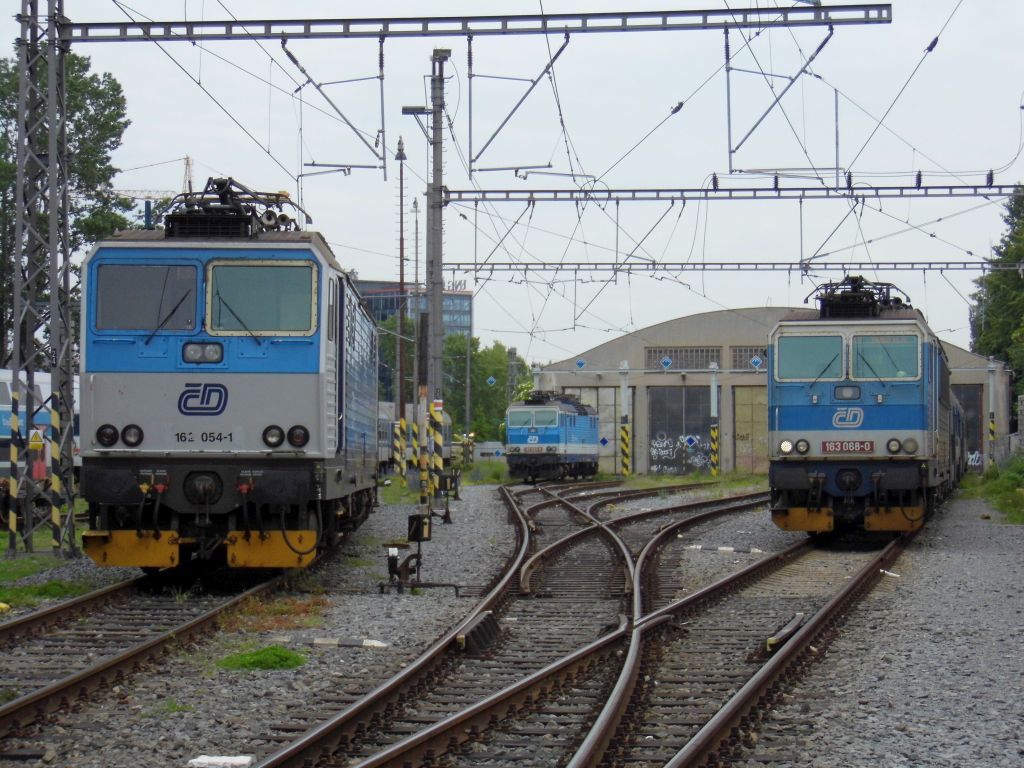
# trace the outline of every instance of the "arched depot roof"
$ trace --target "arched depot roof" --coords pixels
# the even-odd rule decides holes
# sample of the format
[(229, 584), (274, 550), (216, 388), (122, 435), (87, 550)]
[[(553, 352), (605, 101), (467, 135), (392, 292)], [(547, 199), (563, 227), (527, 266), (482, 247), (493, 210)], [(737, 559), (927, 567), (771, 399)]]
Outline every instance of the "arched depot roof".
[(793, 307), (757, 307), (750, 308), (720, 310), (680, 317), (634, 331), (571, 357), (542, 367), (544, 371), (561, 371), (579, 369), (578, 361), (584, 361), (584, 370), (617, 370), (623, 360), (627, 361), (630, 369), (636, 371), (647, 369), (648, 357), (647, 350), (687, 347), (723, 347), (722, 368), (730, 368), (732, 361), (728, 358), (726, 350), (731, 347), (765, 347), (771, 329), (783, 317), (793, 312)]

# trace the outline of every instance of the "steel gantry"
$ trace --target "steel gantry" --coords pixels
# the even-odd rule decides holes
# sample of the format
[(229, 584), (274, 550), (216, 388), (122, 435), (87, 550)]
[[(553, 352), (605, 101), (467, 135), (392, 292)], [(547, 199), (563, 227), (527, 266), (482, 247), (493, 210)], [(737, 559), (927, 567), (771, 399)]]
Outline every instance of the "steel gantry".
[(996, 185), (990, 182), (985, 184), (886, 186), (859, 184), (842, 187), (817, 186), (801, 187), (787, 187), (776, 184), (771, 187), (719, 187), (717, 180), (711, 188), (663, 188), (629, 189), (596, 188), (476, 190), (444, 190), (444, 203), (551, 202), (590, 203), (602, 204), (614, 202), (668, 202), (734, 200), (845, 200), (858, 203), (871, 199), (997, 197), (1009, 197), (1021, 188), (1017, 185)]
[(692, 262), (644, 261), (534, 262), (449, 262), (443, 266), (446, 272), (488, 276), (499, 273), (542, 274), (563, 272), (576, 274), (602, 272), (625, 273), (664, 273), (668, 276), (675, 272), (761, 272), (768, 271), (804, 274), (823, 272), (837, 272), (850, 273), (869, 270), (906, 271), (926, 270), (942, 272), (949, 271), (976, 271), (981, 272), (1014, 271), (1024, 274), (1024, 263), (1005, 263), (976, 260), (931, 260), (905, 261), (883, 260), (861, 261), (819, 261), (808, 259), (797, 262)]
[[(74, 550), (73, 513), (73, 354), (71, 340), (70, 262), (68, 206), (68, 165), (66, 135), (65, 43), (60, 40), (59, 26), (63, 18), (63, 0), (49, 0), (47, 15), (40, 14), (39, 0), (22, 0), (17, 51), (19, 90), (17, 113), (15, 197), (15, 231), (10, 270), (12, 276), (11, 381), (10, 471), (6, 498), (9, 553), (15, 550), (19, 539), (31, 551), (34, 531), (49, 522), (52, 526), (54, 548)], [(36, 400), (36, 371), (50, 369), (51, 388)], [(41, 431), (33, 431), (36, 424), (50, 423), (51, 440), (44, 444)], [(38, 468), (49, 452), (51, 465), (31, 473), (33, 465)]]
[[(8, 517), (12, 550), (21, 535), (29, 546), (38, 508), (47, 508), (55, 524), (62, 506), (67, 517), (55, 530), (55, 543), (73, 544), (73, 351), (71, 342), (70, 259), (64, 61), (71, 44), (111, 42), (199, 42), (215, 40), (457, 37), (641, 32), (887, 24), (892, 20), (891, 3), (850, 3), (827, 6), (818, 4), (781, 8), (752, 8), (398, 18), (200, 21), (125, 21), (76, 23), (64, 17), (64, 0), (43, 0), (22, 0), (18, 49), (19, 92), (16, 147), (15, 240), (10, 265), (13, 285), (12, 386), (11, 470)], [(29, 441), (25, 438), (37, 408), (32, 392), (35, 371), (48, 366), (52, 372), (53, 387), (47, 398), (53, 433), (53, 472), (47, 481), (30, 480), (27, 474)], [(443, 185), (432, 175), (429, 205), (437, 212), (427, 253), (432, 292), (444, 286), (437, 277), (443, 268), (441, 221)], [(428, 358), (437, 367), (441, 356), (439, 349)], [(444, 94), (431, 105), (436, 116)], [(441, 382), (439, 369), (430, 379)], [(27, 524), (17, 529), (19, 517)], [(429, 304), (440, 305), (439, 295)], [(19, 414), (27, 414), (24, 425)]]

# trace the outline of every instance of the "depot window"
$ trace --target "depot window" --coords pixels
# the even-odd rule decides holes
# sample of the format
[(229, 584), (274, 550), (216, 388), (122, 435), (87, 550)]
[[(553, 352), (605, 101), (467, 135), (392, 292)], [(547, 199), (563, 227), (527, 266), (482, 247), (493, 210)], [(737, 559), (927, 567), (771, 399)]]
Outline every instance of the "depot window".
[(919, 338), (914, 335), (879, 335), (854, 335), (852, 342), (852, 360), (853, 378), (862, 379), (917, 379), (919, 372)]
[(312, 263), (304, 261), (239, 261), (211, 262), (209, 269), (209, 285), (207, 297), (208, 326), (211, 332), (220, 335), (246, 336), (291, 335), (299, 336), (312, 334), (316, 327), (316, 270)]
[(166, 331), (192, 331), (195, 326), (197, 297), (197, 269), (192, 265), (178, 265), (100, 264), (96, 271), (96, 294), (95, 326), (97, 330), (132, 330), (153, 332)]
[(780, 380), (805, 380), (840, 379), (843, 374), (843, 340), (841, 336), (814, 335), (816, 336), (783, 336), (778, 339), (776, 349), (776, 377)]

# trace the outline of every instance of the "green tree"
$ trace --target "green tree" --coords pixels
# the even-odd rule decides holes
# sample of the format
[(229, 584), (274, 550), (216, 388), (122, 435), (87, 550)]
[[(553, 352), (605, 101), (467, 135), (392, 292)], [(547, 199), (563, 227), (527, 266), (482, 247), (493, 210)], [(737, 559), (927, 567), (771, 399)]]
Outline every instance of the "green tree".
[[(1024, 276), (1016, 269), (1001, 271), (991, 271), (974, 281), (979, 288), (972, 296), (974, 303), (970, 311), (971, 347), (974, 352), (1008, 361), (1015, 373), (1015, 386), (1017, 394), (1024, 394)], [(1003, 218), (1008, 228), (988, 260), (992, 264), (1024, 264), (1024, 188), (1018, 186), (1016, 192), (1007, 201)]]
[[(451, 335), (445, 338), (444, 359), (444, 378), (445, 408), (452, 417), (454, 430), (458, 432), (473, 432), (477, 440), (500, 440), (501, 427), (508, 404), (509, 349), (497, 341), (487, 348), (481, 348), (479, 339), (474, 337), (469, 341), (470, 356), (471, 415), (467, 420), (465, 410), (465, 393), (467, 341), (464, 335)], [(520, 382), (529, 377), (527, 364), (521, 357), (516, 356)]]
[[(117, 171), (111, 162), (111, 155), (120, 145), (129, 121), (126, 116), (126, 102), (120, 84), (108, 73), (92, 73), (89, 58), (68, 53), (65, 63), (67, 122), (67, 153), (70, 206), (70, 250), (74, 252), (131, 224), (126, 215), (132, 207), (131, 201), (117, 196), (112, 190), (112, 180)], [(18, 64), (16, 58), (0, 59), (0, 125), (3, 129), (0, 139), (0, 265), (0, 359), (6, 360), (9, 354), (12, 305), (12, 276), (10, 269), (14, 259), (15, 207), (18, 89)]]

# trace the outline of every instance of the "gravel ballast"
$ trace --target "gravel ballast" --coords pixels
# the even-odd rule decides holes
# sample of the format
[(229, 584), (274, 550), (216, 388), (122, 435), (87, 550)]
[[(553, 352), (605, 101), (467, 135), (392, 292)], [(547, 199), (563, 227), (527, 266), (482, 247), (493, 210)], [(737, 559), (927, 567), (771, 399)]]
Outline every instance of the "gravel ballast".
[[(911, 547), (848, 619), (820, 662), (810, 667), (808, 676), (789, 692), (792, 704), (779, 708), (763, 730), (772, 736), (774, 748), (789, 746), (790, 759), (773, 761), (771, 765), (807, 768), (862, 766), (897, 768), (961, 766), (1014, 767), (1024, 764), (1024, 557), (1024, 527), (1001, 523), (1002, 515), (976, 499), (955, 499), (940, 509)], [(751, 759), (742, 765), (764, 765)]]
[[(1024, 527), (1001, 524), (1001, 515), (977, 500), (959, 499), (947, 504), (848, 621), (821, 659), (786, 697), (790, 700), (762, 730), (771, 737), (774, 757), (767, 761), (761, 748), (743, 756), (740, 764), (821, 768), (825, 766), (1016, 766), (1023, 763), (1021, 691), (1024, 687), (1024, 559)], [(321, 572), (303, 577), (305, 594), (322, 592), (328, 601), (317, 625), (279, 631), (223, 633), (95, 697), (42, 730), (38, 739), (8, 740), (2, 748), (31, 747), (47, 754), (37, 765), (125, 768), (144, 765), (183, 766), (199, 755), (238, 755), (270, 724), (284, 722), (320, 691), (362, 693), (394, 672), (464, 615), (511, 552), (514, 537), (494, 486), (464, 488), (464, 501), (452, 503), (452, 526), (435, 521), (432, 541), (423, 545), (422, 580), (467, 586), (458, 598), (450, 586), (424, 590), (419, 594), (380, 593), (379, 584), (387, 581), (385, 545), (406, 535), (406, 518), (414, 506), (388, 506), (377, 511)], [(764, 511), (741, 514), (703, 528), (697, 540), (702, 548), (687, 550), (682, 556), (697, 588), (761, 556), (804, 538), (776, 529)], [(228, 672), (215, 663), (233, 652), (276, 644), (305, 655), (308, 663), (296, 669), (266, 672)], [(68, 564), (80, 578), (89, 578), (89, 563)], [(0, 760), (0, 767), (34, 764)]]

